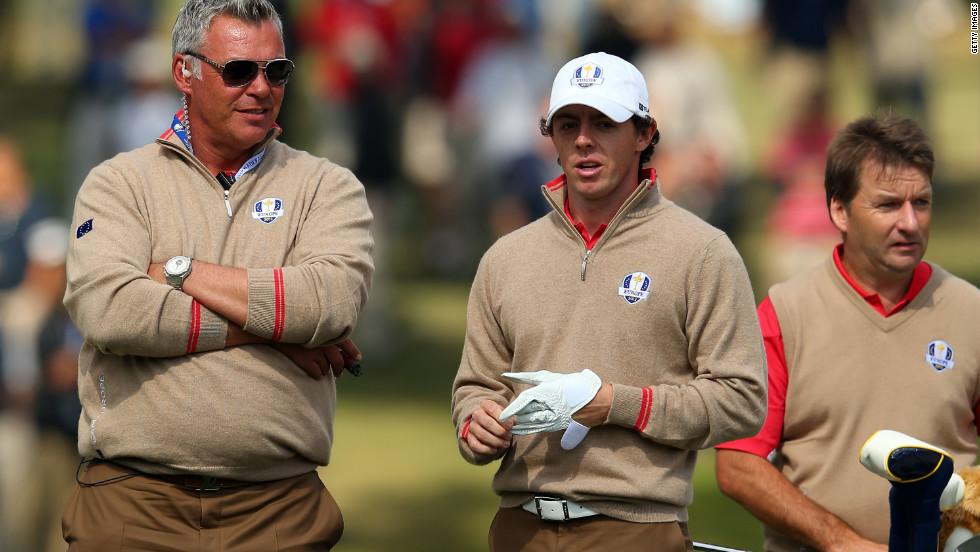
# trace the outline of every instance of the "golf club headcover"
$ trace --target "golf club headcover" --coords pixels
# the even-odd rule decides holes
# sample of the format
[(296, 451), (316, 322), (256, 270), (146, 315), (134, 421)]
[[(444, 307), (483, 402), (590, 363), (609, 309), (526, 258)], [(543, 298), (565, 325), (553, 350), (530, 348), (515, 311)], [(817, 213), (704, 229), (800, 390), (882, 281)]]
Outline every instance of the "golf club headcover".
[(522, 373), (504, 372), (503, 376), (517, 383), (528, 384), (535, 386), (520, 393), (501, 413), (499, 418), (502, 422), (514, 417), (515, 424), (510, 431), (518, 435), (566, 430), (560, 445), (568, 451), (578, 445), (584, 438), (589, 428), (572, 420), (572, 416), (592, 400), (598, 392), (602, 384), (598, 376), (588, 368), (580, 372), (568, 374), (555, 373), (545, 370)]
[(935, 446), (896, 431), (882, 429), (867, 440), (861, 450), (860, 461), (867, 469), (889, 480), (892, 486), (889, 494), (890, 514), (889, 552), (909, 552), (929, 549), (936, 546), (936, 540), (940, 525), (940, 511), (954, 507), (963, 498), (965, 485), (961, 477), (953, 472), (953, 459), (947, 452)]
[[(861, 450), (860, 461), (867, 469), (893, 482), (914, 482), (930, 476), (938, 470), (945, 457), (950, 457), (947, 452), (935, 446), (899, 432), (891, 430), (880, 430), (866, 441)], [(958, 474), (952, 474), (946, 483), (940, 498), (940, 509), (944, 511), (958, 504), (964, 495), (964, 482)]]
[(904, 482), (922, 479), (930, 475), (938, 468), (943, 456), (950, 456), (947, 452), (936, 446), (894, 430), (881, 430), (874, 433), (863, 445), (860, 454), (860, 462), (869, 470), (891, 481)]

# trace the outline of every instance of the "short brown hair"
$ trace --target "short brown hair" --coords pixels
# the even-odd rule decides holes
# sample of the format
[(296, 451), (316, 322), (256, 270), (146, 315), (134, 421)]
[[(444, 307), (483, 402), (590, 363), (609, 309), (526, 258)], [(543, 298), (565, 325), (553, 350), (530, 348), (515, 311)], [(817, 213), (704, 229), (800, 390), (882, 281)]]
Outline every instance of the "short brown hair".
[(856, 196), (859, 186), (859, 178), (865, 162), (879, 163), (882, 168), (913, 167), (926, 173), (931, 181), (934, 170), (934, 152), (923, 129), (913, 119), (887, 114), (860, 118), (850, 123), (835, 135), (828, 148), (824, 183), (828, 208), (835, 198), (846, 206)]

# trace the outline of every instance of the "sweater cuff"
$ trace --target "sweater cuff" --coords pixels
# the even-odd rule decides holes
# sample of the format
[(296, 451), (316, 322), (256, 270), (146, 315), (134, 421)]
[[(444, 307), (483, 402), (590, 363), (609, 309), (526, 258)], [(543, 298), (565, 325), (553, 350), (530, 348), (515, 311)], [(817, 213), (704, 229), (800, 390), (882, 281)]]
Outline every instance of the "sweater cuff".
[(276, 341), (281, 341), (285, 319), (285, 299), (283, 273), (281, 268), (275, 269), (248, 269), (248, 313), (244, 330), (250, 333)]
[(610, 423), (626, 427), (630, 427), (641, 433), (645, 429), (649, 421), (652, 408), (653, 392), (652, 388), (639, 388), (613, 383), (614, 396), (608, 419)]
[(190, 311), (190, 322), (185, 353), (190, 354), (207, 351), (220, 350), (224, 348), (227, 337), (227, 322), (217, 314), (203, 306), (195, 299), (191, 298)]
[(201, 318), (200, 333), (197, 345), (197, 351), (203, 351), (220, 350), (224, 348), (227, 337), (227, 321), (209, 309), (202, 308)]

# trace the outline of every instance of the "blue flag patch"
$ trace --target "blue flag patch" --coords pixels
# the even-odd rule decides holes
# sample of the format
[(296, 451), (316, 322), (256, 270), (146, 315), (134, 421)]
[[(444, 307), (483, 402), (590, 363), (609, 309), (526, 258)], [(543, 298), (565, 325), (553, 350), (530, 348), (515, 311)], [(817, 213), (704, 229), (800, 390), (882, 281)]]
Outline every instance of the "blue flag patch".
[(76, 239), (80, 238), (82, 237), (93, 229), (93, 219), (90, 219), (79, 225), (76, 231)]

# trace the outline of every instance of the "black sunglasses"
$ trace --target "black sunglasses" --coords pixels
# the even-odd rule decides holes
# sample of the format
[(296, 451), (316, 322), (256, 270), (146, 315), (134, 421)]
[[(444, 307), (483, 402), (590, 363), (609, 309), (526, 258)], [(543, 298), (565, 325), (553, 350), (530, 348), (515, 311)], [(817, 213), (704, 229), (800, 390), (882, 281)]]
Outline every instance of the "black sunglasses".
[[(258, 60), (234, 59), (222, 65), (206, 57), (194, 52), (187, 52), (186, 54), (197, 58), (211, 65), (221, 72), (221, 76), (225, 85), (231, 87), (245, 87), (255, 79), (261, 69), (270, 85), (274, 87), (280, 87), (286, 84), (295, 67), (294, 63), (288, 59)], [(265, 66), (260, 66), (258, 62), (265, 62)]]

